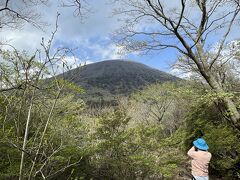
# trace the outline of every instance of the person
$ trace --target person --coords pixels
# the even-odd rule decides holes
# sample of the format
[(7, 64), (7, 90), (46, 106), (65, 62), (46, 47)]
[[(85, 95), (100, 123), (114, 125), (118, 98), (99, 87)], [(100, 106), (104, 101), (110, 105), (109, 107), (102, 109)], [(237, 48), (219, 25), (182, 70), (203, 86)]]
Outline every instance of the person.
[(209, 179), (208, 170), (208, 166), (212, 156), (210, 152), (208, 152), (209, 147), (205, 140), (203, 138), (199, 138), (193, 142), (193, 146), (187, 153), (192, 159), (191, 163), (192, 169), (193, 180), (207, 180)]

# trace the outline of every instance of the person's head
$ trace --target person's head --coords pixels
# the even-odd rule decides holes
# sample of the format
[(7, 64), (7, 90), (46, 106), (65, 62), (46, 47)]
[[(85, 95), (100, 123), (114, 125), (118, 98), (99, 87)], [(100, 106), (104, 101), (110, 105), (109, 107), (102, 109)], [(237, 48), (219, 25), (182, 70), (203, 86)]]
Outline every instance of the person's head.
[(207, 151), (209, 148), (206, 142), (203, 138), (198, 138), (197, 140), (193, 141), (193, 144), (198, 150)]

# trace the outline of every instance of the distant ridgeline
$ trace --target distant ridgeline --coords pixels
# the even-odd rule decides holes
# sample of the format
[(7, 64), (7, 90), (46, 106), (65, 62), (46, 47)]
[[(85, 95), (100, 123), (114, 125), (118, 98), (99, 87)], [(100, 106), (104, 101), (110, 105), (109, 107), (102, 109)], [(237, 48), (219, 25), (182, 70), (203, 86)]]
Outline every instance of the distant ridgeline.
[(130, 61), (122, 60), (109, 60), (91, 64), (71, 70), (62, 74), (58, 75), (58, 77), (63, 78), (76, 84), (84, 88), (86, 93), (77, 95), (86, 101), (90, 105), (113, 105), (117, 104), (117, 98), (123, 96), (127, 96), (136, 90), (140, 90), (149, 85), (155, 83), (162, 83), (168, 81), (176, 81), (180, 79), (174, 76), (164, 72), (152, 68), (140, 63)]

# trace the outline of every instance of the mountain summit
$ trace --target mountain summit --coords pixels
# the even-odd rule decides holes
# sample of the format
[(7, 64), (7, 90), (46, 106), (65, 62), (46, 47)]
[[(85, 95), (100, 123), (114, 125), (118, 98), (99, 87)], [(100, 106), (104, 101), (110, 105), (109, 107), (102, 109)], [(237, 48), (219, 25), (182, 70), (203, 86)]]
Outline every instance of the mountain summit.
[(131, 61), (123, 60), (108, 60), (91, 64), (68, 71), (64, 74), (64, 78), (82, 87), (86, 90), (85, 97), (87, 97), (87, 101), (100, 101), (98, 100), (111, 101), (115, 96), (124, 95), (128, 95), (134, 91), (142, 89), (148, 85), (159, 82), (160, 83), (168, 81), (175, 81), (180, 79), (169, 74), (150, 67), (143, 64)]

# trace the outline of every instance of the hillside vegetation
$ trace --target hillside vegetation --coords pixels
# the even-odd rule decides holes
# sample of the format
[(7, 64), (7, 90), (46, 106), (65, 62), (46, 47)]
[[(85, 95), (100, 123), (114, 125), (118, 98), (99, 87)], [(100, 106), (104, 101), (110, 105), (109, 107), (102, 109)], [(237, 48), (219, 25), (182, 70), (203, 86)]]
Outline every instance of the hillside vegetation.
[(57, 77), (62, 78), (82, 87), (85, 89), (85, 93), (78, 96), (84, 99), (87, 103), (92, 105), (101, 103), (104, 104), (117, 104), (117, 98), (129, 95), (135, 91), (138, 91), (151, 84), (157, 83), (162, 83), (168, 81), (176, 81), (180, 79), (167, 73), (149, 67), (143, 64), (131, 61), (125, 60), (108, 60), (83, 66), (66, 72), (62, 74)]
[[(0, 180), (168, 180), (181, 180), (192, 179), (190, 158), (187, 156), (187, 152), (197, 138), (202, 137), (207, 141), (212, 157), (209, 166), (209, 179), (218, 180), (231, 180), (240, 179), (240, 49), (239, 31), (240, 19), (240, 0), (181, 0), (177, 1), (157, 0), (103, 0), (99, 1), (75, 0), (1, 0), (0, 5), (0, 96)], [(112, 57), (138, 57), (145, 61), (150, 60), (151, 64), (168, 65), (181, 74), (187, 76), (184, 80), (139, 63), (126, 60), (110, 60), (82, 66), (83, 57), (87, 60), (108, 59)], [(71, 69), (78, 64), (79, 68)]]
[[(45, 80), (39, 80), (37, 75), (32, 74), (31, 81), (26, 82), (19, 79), (18, 83), (25, 83), (21, 88), (1, 92), (0, 104), (1, 138), (0, 154), (1, 158), (0, 169), (0, 179), (19, 179), (19, 170), (21, 166), (21, 176), (25, 179), (120, 179), (185, 179), (190, 177), (190, 163), (186, 153), (192, 145), (192, 141), (198, 137), (203, 136), (207, 141), (213, 156), (210, 166), (210, 177), (239, 179), (240, 152), (239, 133), (232, 125), (226, 121), (218, 101), (218, 96), (230, 96), (239, 108), (239, 94), (217, 94), (200, 82), (194, 81), (187, 81), (158, 83), (147, 86), (141, 90), (119, 99), (116, 106), (89, 107), (81, 98), (76, 98), (76, 94), (83, 93), (83, 89), (77, 85), (63, 79), (56, 79), (47, 85)], [(11, 53), (6, 52), (5, 57), (12, 57)], [(5, 69), (13, 73), (15, 69)], [(40, 67), (39, 63), (32, 66)], [(26, 137), (26, 128), (29, 130)]]

